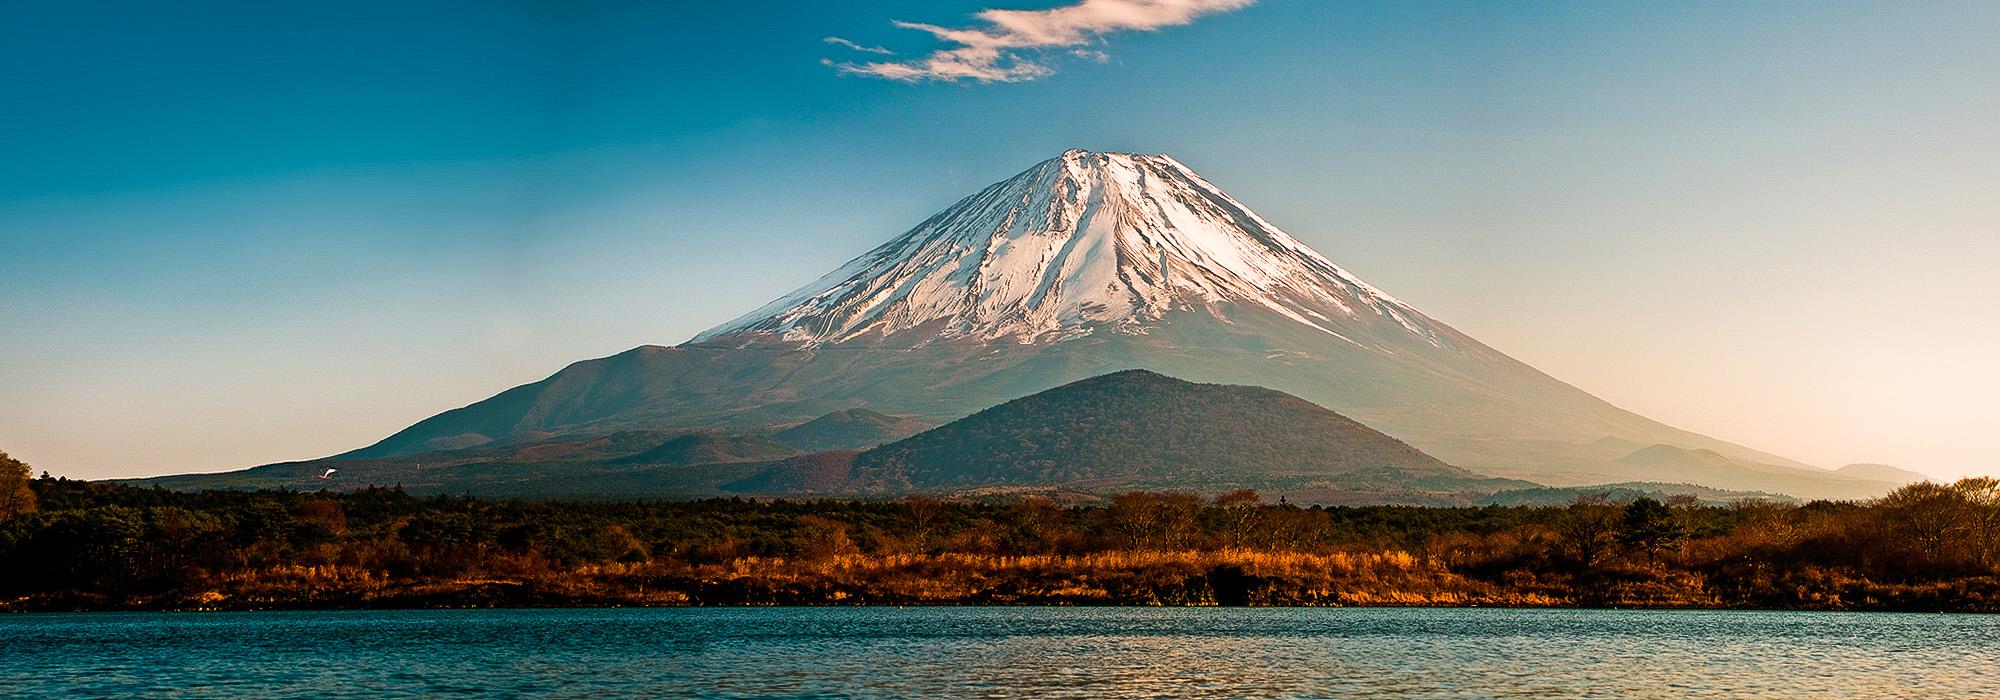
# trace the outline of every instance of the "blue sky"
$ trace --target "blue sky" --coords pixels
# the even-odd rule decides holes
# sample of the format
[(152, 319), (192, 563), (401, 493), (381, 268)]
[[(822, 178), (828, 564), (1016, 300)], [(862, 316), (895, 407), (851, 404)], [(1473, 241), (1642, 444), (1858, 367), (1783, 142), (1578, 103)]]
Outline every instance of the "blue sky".
[[(673, 344), (806, 282), (977, 188), (1072, 147), (1170, 153), (1361, 276), (1508, 353), (1621, 405), (1683, 427), (1825, 465), (1876, 460), (1945, 475), (1992, 471), (2000, 443), (1989, 426), (2000, 352), (2000, 129), (2000, 6), (1989, 3), (1367, 3), (1267, 0), (1153, 30), (1104, 33), (1082, 47), (1101, 57), (1028, 49), (1050, 74), (1022, 82), (904, 82), (841, 73), (825, 63), (915, 59), (952, 45), (891, 20), (976, 29), (980, 9), (1047, 9), (1073, 1), (772, 3), (584, 2), (122, 3), (24, 1), (0, 10), (0, 329), (0, 448), (56, 473), (87, 477), (223, 469), (338, 452), (580, 360), (646, 343)], [(899, 52), (890, 58), (826, 43), (828, 35)]]

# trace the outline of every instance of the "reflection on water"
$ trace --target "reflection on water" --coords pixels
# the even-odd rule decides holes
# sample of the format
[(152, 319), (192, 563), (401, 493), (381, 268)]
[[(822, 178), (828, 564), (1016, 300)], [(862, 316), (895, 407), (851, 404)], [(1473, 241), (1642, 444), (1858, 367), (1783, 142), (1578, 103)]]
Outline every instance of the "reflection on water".
[(2000, 693), (2000, 616), (1644, 611), (1347, 609), (918, 608), (765, 608), (761, 609), (673, 609), (26, 615), (0, 616), (0, 696), (188, 696), (603, 695), (951, 697), (1179, 697), (1296, 696), (1471, 698), (1499, 697), (1989, 697)]

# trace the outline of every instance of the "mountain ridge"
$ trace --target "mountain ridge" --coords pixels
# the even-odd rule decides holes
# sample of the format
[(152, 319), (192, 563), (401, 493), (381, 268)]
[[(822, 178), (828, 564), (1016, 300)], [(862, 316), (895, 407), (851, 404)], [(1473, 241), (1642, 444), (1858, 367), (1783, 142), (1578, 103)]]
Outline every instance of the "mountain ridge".
[(433, 417), (340, 458), (379, 457), (537, 436), (649, 429), (759, 430), (797, 424), (837, 411), (862, 409), (934, 422), (953, 420), (1001, 402), (1118, 369), (1143, 368), (1198, 382), (1262, 386), (1285, 391), (1398, 437), (1448, 462), (1486, 473), (1545, 482), (1631, 481), (1633, 468), (1607, 442), (1713, 450), (1738, 462), (1794, 470), (1802, 481), (1852, 479), (1771, 454), (1664, 425), (1610, 404), (1468, 337), (1341, 269), (1171, 157), (1072, 151), (983, 189), (819, 279), (677, 346), (648, 346), (570, 365), (551, 377)]
[[(1170, 469), (1225, 460), (1253, 466), (1292, 471), (1318, 468), (1320, 475), (1378, 467), (1393, 467), (1420, 476), (1481, 477), (1443, 462), (1407, 444), (1295, 396), (1267, 388), (1187, 382), (1140, 368), (1092, 377), (1007, 402), (912, 437), (862, 453), (855, 467), (864, 480), (903, 480), (920, 487), (981, 486), (1026, 467), (1045, 471), (1040, 483), (1012, 485), (1051, 485), (1105, 478), (1094, 470), (1109, 463), (1135, 469)], [(896, 477), (864, 476), (903, 468)], [(1227, 443), (1226, 455), (1209, 446)], [(1289, 452), (1277, 447), (1300, 445)]]
[(995, 489), (1063, 489), (1098, 493), (1169, 489), (1216, 493), (1243, 487), (1283, 493), (1303, 502), (1459, 503), (1475, 495), (1538, 485), (1516, 480), (1494, 479), (1445, 463), (1401, 441), (1295, 396), (1263, 387), (1194, 383), (1135, 368), (1084, 379), (1006, 402), (905, 439), (841, 459), (823, 454), (791, 459), (721, 488), (744, 493), (811, 493), (835, 495), (972, 492)]

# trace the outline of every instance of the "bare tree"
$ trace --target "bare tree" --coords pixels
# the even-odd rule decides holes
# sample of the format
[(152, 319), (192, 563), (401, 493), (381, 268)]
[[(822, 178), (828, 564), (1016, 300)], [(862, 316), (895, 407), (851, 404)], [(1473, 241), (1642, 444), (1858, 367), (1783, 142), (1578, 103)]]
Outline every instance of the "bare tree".
[(1240, 489), (1223, 493), (1215, 497), (1213, 502), (1216, 507), (1214, 511), (1217, 528), (1231, 546), (1245, 546), (1250, 522), (1261, 502), (1261, 498), (1254, 489)]
[(1555, 519), (1552, 528), (1560, 539), (1571, 551), (1579, 563), (1587, 567), (1595, 565), (1616, 542), (1622, 515), (1621, 509), (1611, 503), (1605, 493), (1581, 494)]
[(37, 506), (36, 496), (30, 487), (32, 476), (30, 466), (0, 451), (0, 522), (5, 522), (16, 516), (33, 512)]
[(1781, 548), (1794, 546), (1803, 538), (1804, 532), (1795, 518), (1797, 508), (1760, 498), (1745, 498), (1730, 503), (1729, 509), (1748, 531), (1756, 533), (1756, 538)]
[(1183, 547), (1190, 538), (1201, 504), (1198, 498), (1190, 494), (1133, 492), (1114, 496), (1108, 511), (1113, 531), (1119, 533), (1131, 549), (1163, 549)]
[(1896, 533), (1917, 547), (1921, 555), (1934, 563), (1946, 559), (1948, 546), (1965, 530), (1965, 500), (1959, 492), (1948, 486), (1926, 481), (1903, 486), (1882, 497), (1876, 503)]
[(1968, 539), (1973, 549), (1975, 562), (1982, 567), (1993, 567), (1996, 563), (1996, 557), (2000, 554), (2000, 530), (2000, 480), (1992, 477), (1971, 477), (1955, 482), (1951, 487), (1964, 501), (1965, 516)]
[(1008, 537), (1011, 546), (1018, 552), (1050, 551), (1073, 537), (1073, 533), (1066, 532), (1062, 526), (1065, 512), (1049, 498), (1042, 496), (1028, 496), (1009, 507), (1009, 518), (1014, 526)]
[(921, 496), (911, 496), (902, 500), (903, 512), (912, 549), (918, 552), (928, 552), (934, 538), (934, 534), (944, 520), (945, 510), (944, 504), (936, 498)]
[(799, 541), (798, 552), (801, 558), (808, 560), (824, 560), (858, 554), (859, 550), (850, 537), (848, 523), (821, 516), (806, 516), (799, 519)]

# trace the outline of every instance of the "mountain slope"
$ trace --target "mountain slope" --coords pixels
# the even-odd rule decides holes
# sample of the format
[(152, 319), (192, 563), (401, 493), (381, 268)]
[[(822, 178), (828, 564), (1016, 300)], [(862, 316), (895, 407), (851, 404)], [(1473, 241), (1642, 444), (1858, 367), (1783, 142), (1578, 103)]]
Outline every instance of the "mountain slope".
[(693, 465), (769, 461), (797, 454), (798, 450), (761, 435), (726, 435), (703, 432), (697, 432), (674, 437), (646, 451), (617, 459), (616, 463), (631, 464)]
[(910, 436), (935, 425), (858, 408), (832, 412), (801, 424), (782, 429), (772, 434), (771, 439), (805, 452), (870, 448)]
[[(479, 496), (589, 496), (593, 498), (646, 498), (713, 492), (686, 474), (685, 467), (742, 462), (742, 454), (732, 454), (732, 442), (704, 434), (632, 430), (599, 436), (578, 436), (396, 456), (272, 464), (217, 474), (183, 474), (125, 481), (177, 490), (279, 488), (294, 490), (350, 490), (367, 486), (398, 486), (415, 494), (473, 494)], [(634, 483), (634, 474), (664, 474), (680, 469), (679, 473)], [(723, 469), (719, 480), (733, 480), (743, 475)], [(788, 447), (769, 446), (776, 456), (793, 453)], [(336, 470), (332, 476), (320, 477), (329, 468)], [(757, 440), (743, 440), (754, 449)]]
[[(1111, 371), (1140, 367), (1193, 381), (1273, 387), (1337, 411), (1451, 462), (1491, 474), (1570, 484), (1632, 480), (1616, 443), (1710, 450), (1742, 463), (1794, 469), (1798, 481), (1843, 478), (1790, 460), (1666, 426), (1608, 404), (1476, 341), (1342, 270), (1171, 157), (1071, 151), (980, 191), (803, 288), (676, 347), (649, 346), (573, 365), (546, 379), (434, 417), (343, 458), (381, 457), (548, 435), (643, 429), (774, 429), (852, 408), (942, 422), (1018, 397)], [(1679, 474), (1661, 474), (1646, 480), (1685, 481)]]

